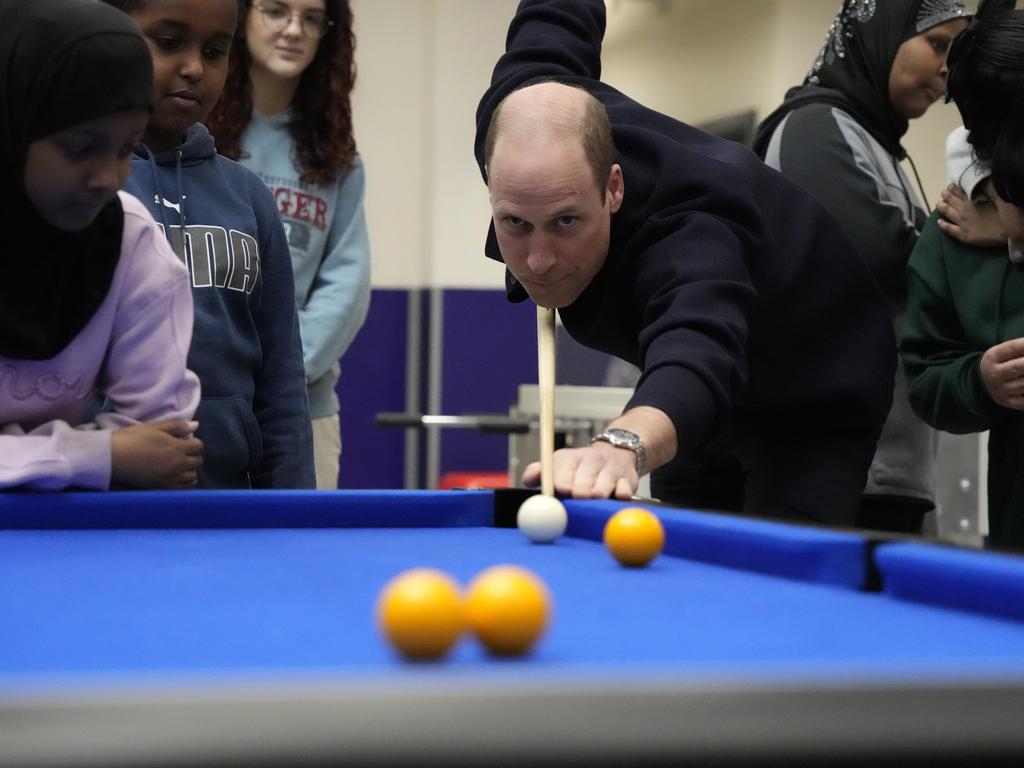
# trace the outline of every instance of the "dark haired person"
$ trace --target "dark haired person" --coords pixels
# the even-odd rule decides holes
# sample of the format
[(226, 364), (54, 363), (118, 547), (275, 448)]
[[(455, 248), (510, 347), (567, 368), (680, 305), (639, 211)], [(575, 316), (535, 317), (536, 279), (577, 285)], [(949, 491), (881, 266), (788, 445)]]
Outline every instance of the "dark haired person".
[[(18, 234), (4, 248), (4, 277), (0, 284), (0, 488), (105, 490), (111, 487), (184, 488), (195, 485), (203, 448), (191, 419), (200, 398), (199, 379), (185, 367), (194, 316), (187, 274), (140, 201), (120, 190), (130, 170), (132, 150), (144, 132), (152, 107), (152, 70), (148, 50), (136, 27), (124, 15), (89, 0), (35, 0), (30, 3), (4, 1), (0, 3), (0, 56), (4, 69), (0, 98), (0, 171), (5, 195), (0, 217), (5, 232)], [(106, 411), (95, 415), (89, 407), (98, 397), (107, 400)]]
[(1006, 3), (982, 3), (977, 17), (956, 40), (949, 54), (949, 94), (962, 113), (969, 147), (953, 147), (955, 157), (970, 149), (972, 158), (953, 174), (961, 187), (976, 200), (980, 194), (991, 200), (1009, 240), (1001, 248), (970, 247), (939, 230), (936, 215), (930, 219), (910, 259), (907, 317), (900, 339), (900, 350), (910, 385), (910, 401), (919, 415), (936, 428), (955, 433), (989, 431), (988, 498), (989, 542), (997, 547), (1024, 548), (1024, 349), (1024, 84), (1024, 14)]
[(286, 238), (273, 196), (254, 173), (217, 153), (213, 138), (201, 122), (219, 99), (228, 69), (228, 58), (245, 6), (234, 0), (104, 0), (126, 11), (137, 23), (152, 56), (154, 107), (141, 144), (135, 151), (126, 190), (140, 199), (163, 228), (165, 236), (190, 271), (195, 316), (189, 360), (203, 387), (197, 417), (206, 456), (199, 475), (199, 487), (279, 489), (315, 487), (312, 440), (298, 323), (294, 303), (294, 284)]
[(295, 279), (297, 305), (313, 431), (317, 488), (337, 488), (341, 445), (338, 398), (335, 389), (340, 375), (339, 360), (364, 322), (370, 300), (370, 253), (364, 210), (365, 173), (354, 141), (350, 97), (355, 80), (353, 19), (348, 0), (256, 0), (252, 2), (243, 37), (232, 49), (224, 92), (206, 122), (217, 141), (218, 150), (256, 172), (273, 193), (287, 233)]
[[(896, 354), (891, 324), (876, 283), (834, 222), (811, 196), (762, 164), (750, 151), (643, 107), (598, 79), (606, 10), (603, 0), (522, 1), (509, 29), (506, 52), (499, 60), (477, 112), (476, 157), (488, 186), (493, 216), (486, 254), (505, 263), (507, 298), (557, 308), (566, 330), (581, 343), (638, 365), (643, 371), (627, 409), (594, 444), (555, 452), (555, 489), (577, 497), (630, 497), (641, 474), (652, 469), (652, 492), (661, 499), (692, 506), (842, 524), (853, 522), (878, 434), (890, 405)], [(526, 483), (537, 482), (536, 464), (523, 475)]]

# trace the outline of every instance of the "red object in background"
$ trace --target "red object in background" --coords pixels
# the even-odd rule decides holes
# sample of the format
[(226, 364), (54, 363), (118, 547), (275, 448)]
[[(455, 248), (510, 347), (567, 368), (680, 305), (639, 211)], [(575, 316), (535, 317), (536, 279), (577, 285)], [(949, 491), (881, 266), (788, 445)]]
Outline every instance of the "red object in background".
[(468, 472), (454, 471), (445, 473), (439, 478), (438, 489), (447, 490), (456, 488), (471, 489), (494, 489), (511, 487), (507, 472), (488, 471)]

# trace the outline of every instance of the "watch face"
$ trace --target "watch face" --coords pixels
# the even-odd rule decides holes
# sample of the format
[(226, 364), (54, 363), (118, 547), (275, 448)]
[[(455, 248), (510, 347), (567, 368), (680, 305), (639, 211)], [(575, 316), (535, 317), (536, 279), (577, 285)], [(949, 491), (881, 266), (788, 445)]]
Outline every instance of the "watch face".
[(615, 441), (630, 445), (634, 445), (638, 443), (639, 439), (637, 435), (627, 430), (619, 428), (612, 428), (606, 431)]
[(635, 452), (638, 472), (643, 473), (646, 465), (646, 448), (639, 436), (628, 430), (620, 428), (609, 428), (603, 433), (594, 438), (594, 440), (603, 440), (618, 448), (625, 448)]

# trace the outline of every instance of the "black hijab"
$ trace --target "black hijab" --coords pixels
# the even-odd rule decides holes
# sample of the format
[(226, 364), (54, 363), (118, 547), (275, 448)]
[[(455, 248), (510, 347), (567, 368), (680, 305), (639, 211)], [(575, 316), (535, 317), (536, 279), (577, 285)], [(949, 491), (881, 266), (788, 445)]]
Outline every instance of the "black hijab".
[(53, 227), (39, 215), (27, 196), (23, 177), (29, 143), (85, 121), (128, 110), (152, 108), (152, 64), (146, 44), (129, 16), (97, 0), (0, 0), (0, 164), (5, 200), (0, 209), (0, 231), (5, 239), (0, 277), (0, 356), (23, 359), (49, 359), (65, 348), (91, 319), (107, 294), (122, 246), (123, 212), (117, 197), (104, 207), (91, 225), (79, 232), (64, 232)]
[(765, 157), (772, 134), (787, 114), (797, 108), (813, 103), (831, 104), (847, 112), (891, 154), (902, 160), (907, 155), (899, 141), (908, 129), (908, 121), (896, 112), (889, 100), (889, 77), (896, 54), (903, 43), (935, 26), (957, 18), (968, 18), (969, 13), (959, 0), (846, 0), (829, 28), (825, 43), (802, 85), (791, 89), (786, 95), (785, 102), (758, 127), (753, 146), (759, 156)]

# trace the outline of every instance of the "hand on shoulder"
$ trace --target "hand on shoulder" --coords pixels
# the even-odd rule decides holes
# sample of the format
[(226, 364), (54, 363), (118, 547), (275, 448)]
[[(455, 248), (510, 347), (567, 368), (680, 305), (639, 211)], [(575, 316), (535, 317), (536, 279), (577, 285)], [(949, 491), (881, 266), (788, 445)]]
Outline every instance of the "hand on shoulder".
[(1007, 237), (1000, 221), (994, 204), (987, 201), (972, 202), (963, 190), (952, 184), (942, 191), (941, 199), (936, 203), (936, 208), (940, 215), (937, 225), (944, 233), (967, 245), (977, 247), (997, 247), (1006, 244)]

